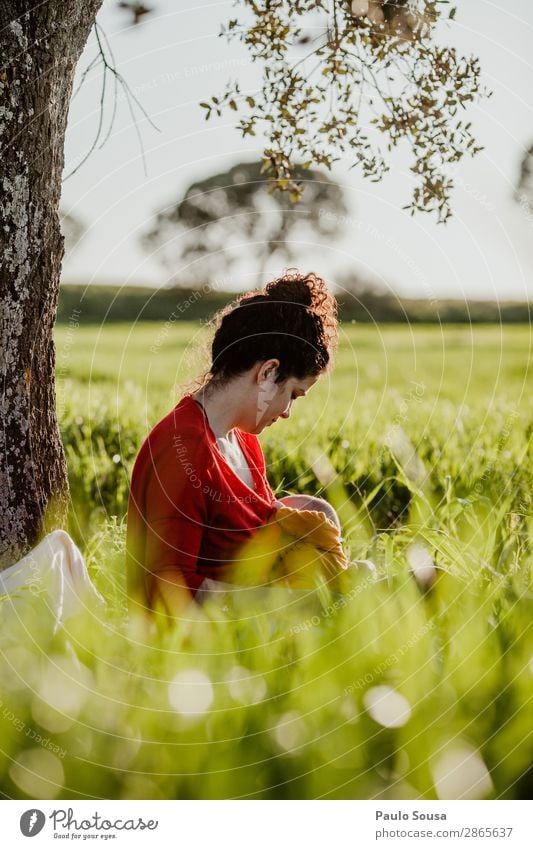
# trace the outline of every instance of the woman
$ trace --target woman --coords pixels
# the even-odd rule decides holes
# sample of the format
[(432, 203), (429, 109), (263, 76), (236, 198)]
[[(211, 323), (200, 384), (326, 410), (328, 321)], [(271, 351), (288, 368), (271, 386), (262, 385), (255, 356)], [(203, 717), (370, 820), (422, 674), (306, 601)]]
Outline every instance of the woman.
[(242, 545), (278, 515), (282, 503), (301, 509), (321, 510), (339, 528), (336, 512), (322, 499), (294, 495), (277, 502), (266, 477), (264, 458), (257, 435), (280, 418), (288, 419), (295, 399), (305, 396), (328, 367), (337, 336), (337, 307), (323, 280), (314, 274), (303, 275), (293, 271), (267, 285), (263, 291), (248, 293), (218, 314), (212, 348), (212, 365), (199, 390), (183, 397), (175, 408), (152, 430), (142, 446), (133, 469), (128, 510), (127, 555), (130, 599), (146, 608), (160, 605), (172, 615), (179, 613), (198, 591), (204, 579), (228, 580), (228, 569)]

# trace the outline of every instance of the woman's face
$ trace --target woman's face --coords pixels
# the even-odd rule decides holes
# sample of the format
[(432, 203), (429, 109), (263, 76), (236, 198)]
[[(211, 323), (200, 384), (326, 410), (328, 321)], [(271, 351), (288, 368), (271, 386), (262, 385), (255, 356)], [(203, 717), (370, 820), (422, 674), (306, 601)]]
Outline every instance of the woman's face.
[(259, 384), (256, 407), (256, 428), (253, 432), (258, 433), (275, 422), (280, 418), (289, 418), (293, 403), (297, 398), (305, 396), (309, 390), (318, 381), (318, 376), (312, 376), (305, 378), (290, 377), (280, 383), (275, 383), (275, 373)]

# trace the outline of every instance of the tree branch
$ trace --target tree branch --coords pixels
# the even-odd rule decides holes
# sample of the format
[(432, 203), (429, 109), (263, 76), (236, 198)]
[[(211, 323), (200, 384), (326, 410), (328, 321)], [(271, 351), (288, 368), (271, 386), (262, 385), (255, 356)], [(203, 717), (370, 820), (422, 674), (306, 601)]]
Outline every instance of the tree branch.
[[(112, 131), (117, 114), (118, 92), (118, 85), (122, 87), (140, 146), (144, 173), (147, 177), (145, 150), (134, 107), (136, 106), (154, 129), (158, 132), (160, 131), (131, 89), (124, 77), (117, 69), (115, 59), (106, 34), (97, 22), (95, 22), (94, 29), (98, 52), (84, 71), (74, 94), (77, 95), (88, 74), (94, 67), (101, 66), (103, 70), (100, 98), (99, 120), (94, 140), (86, 153), (76, 167), (64, 177), (64, 181), (76, 174), (98, 146), (99, 150), (108, 139)], [(113, 104), (110, 122), (102, 141), (100, 141), (103, 130), (104, 120), (106, 85), (108, 72), (112, 75), (114, 81), (113, 98)]]

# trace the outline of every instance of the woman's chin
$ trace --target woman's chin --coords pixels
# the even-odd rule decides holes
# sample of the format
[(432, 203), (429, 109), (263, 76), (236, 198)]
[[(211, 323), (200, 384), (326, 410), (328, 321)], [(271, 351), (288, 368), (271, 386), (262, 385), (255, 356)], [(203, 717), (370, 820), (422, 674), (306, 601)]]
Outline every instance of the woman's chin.
[(246, 426), (238, 425), (240, 431), (246, 433), (250, 434), (257, 435), (262, 432), (264, 428), (268, 426), (268, 422), (264, 424), (260, 423)]
[(248, 427), (244, 428), (241, 427), (241, 430), (257, 435), (267, 428), (273, 425), (277, 421), (277, 417), (276, 419), (261, 420)]

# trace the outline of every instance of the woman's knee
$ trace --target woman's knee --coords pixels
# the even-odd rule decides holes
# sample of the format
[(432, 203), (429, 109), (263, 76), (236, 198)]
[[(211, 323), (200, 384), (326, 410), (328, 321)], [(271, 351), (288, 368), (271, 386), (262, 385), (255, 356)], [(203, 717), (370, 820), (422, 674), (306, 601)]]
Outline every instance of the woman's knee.
[(341, 530), (341, 524), (335, 509), (326, 500), (316, 496), (306, 495), (292, 495), (281, 498), (280, 502), (295, 509), (306, 510), (312, 510), (321, 512)]

